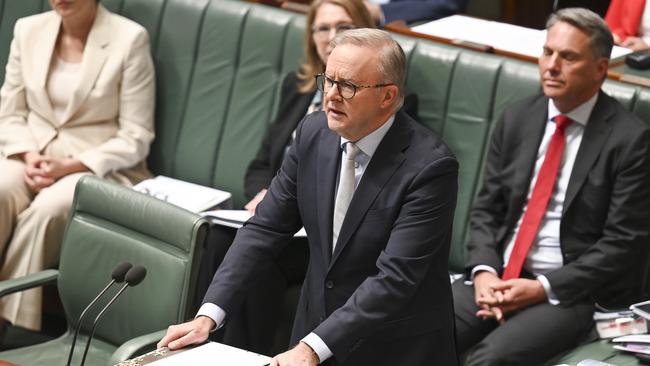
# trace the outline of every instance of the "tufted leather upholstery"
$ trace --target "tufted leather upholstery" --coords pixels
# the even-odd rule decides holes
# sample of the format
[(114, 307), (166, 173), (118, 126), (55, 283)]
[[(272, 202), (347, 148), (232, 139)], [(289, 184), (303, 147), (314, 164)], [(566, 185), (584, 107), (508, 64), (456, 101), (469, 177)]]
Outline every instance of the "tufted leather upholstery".
[[(243, 180), (245, 169), (257, 150), (266, 125), (276, 113), (280, 84), (284, 74), (297, 68), (302, 51), (305, 16), (261, 5), (231, 0), (102, 0), (105, 6), (144, 25), (150, 33), (157, 76), (156, 138), (148, 161), (153, 172), (231, 191), (236, 207), (244, 205)], [(407, 52), (409, 73), (407, 80), (408, 89), (418, 94), (421, 122), (442, 135), (460, 160), (459, 193), (450, 258), (450, 270), (459, 271), (463, 269), (468, 213), (479, 186), (488, 138), (495, 121), (506, 106), (514, 101), (539, 90), (537, 66), (529, 63), (418, 39), (396, 36)], [(47, 7), (47, 0), (0, 0), (0, 61), (5, 62), (11, 37), (9, 30), (17, 17), (40, 11)], [(604, 89), (645, 120), (650, 122), (650, 90), (607, 80)]]
[[(57, 286), (70, 329), (76, 322), (85, 307), (108, 282), (112, 270), (116, 264), (125, 261), (147, 268), (147, 276), (137, 288), (127, 290), (104, 316), (96, 330), (87, 365), (106, 365), (119, 346), (134, 338), (166, 329), (168, 325), (192, 318), (191, 309), (200, 253), (207, 230), (207, 221), (200, 216), (119, 185), (86, 175), (77, 185), (71, 213), (63, 241), (57, 281)], [(73, 333), (69, 330), (62, 337), (42, 344), (0, 353), (0, 359), (23, 365), (65, 365)], [(93, 320), (101, 308), (117, 291), (120, 285), (112, 288), (88, 315), (82, 329), (88, 335)], [(73, 364), (79, 363), (86, 339), (83, 335), (77, 345)]]

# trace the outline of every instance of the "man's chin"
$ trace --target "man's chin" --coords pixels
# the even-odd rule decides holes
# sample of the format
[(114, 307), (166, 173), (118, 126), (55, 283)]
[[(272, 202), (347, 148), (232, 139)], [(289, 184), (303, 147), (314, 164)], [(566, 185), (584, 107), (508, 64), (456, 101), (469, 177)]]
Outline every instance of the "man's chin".
[(543, 87), (543, 93), (544, 93), (546, 97), (551, 98), (551, 99), (561, 97), (563, 94), (563, 90), (553, 87)]

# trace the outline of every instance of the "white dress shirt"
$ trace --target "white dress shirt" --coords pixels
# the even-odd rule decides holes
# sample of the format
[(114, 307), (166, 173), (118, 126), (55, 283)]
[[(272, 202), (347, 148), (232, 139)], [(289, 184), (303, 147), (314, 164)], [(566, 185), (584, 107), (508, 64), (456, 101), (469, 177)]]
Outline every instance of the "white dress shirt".
[[(394, 122), (395, 117), (393, 114), (384, 124), (368, 135), (355, 142), (360, 151), (355, 158), (355, 190), (358, 185), (371, 159), (380, 143)], [(312, 332), (300, 340), (310, 346), (318, 356), (321, 363), (334, 355), (329, 348), (319, 336)], [(204, 303), (197, 313), (196, 317), (201, 316), (206, 316), (215, 321), (216, 326), (213, 330), (220, 328), (223, 324), (226, 315), (225, 311), (215, 304), (211, 303)], [(341, 154), (341, 160), (345, 158), (346, 144), (350, 141), (342, 137), (340, 138)]]
[[(564, 201), (568, 184), (585, 128), (598, 97), (597, 92), (592, 98), (566, 114), (573, 122), (565, 129), (565, 136), (566, 142), (561, 164), (557, 178), (556, 185), (539, 228), (538, 234), (529, 251), (524, 266), (525, 270), (536, 276), (543, 286), (549, 302), (555, 306), (560, 303), (552, 290), (549, 282), (544, 274), (563, 266), (563, 258), (560, 246), (560, 226)], [(553, 119), (562, 113), (558, 111), (553, 102), (549, 98), (548, 109), (548, 117), (543, 137), (537, 153), (534, 171), (528, 190), (527, 201), (531, 198), (532, 192), (545, 157), (551, 138), (554, 134), (556, 125)], [(509, 239), (503, 255), (504, 267), (506, 266), (514, 247), (515, 240), (527, 206), (527, 203), (523, 208), (516, 226)], [(478, 265), (472, 271), (472, 278), (479, 271), (486, 270), (497, 274), (496, 270), (486, 265)]]

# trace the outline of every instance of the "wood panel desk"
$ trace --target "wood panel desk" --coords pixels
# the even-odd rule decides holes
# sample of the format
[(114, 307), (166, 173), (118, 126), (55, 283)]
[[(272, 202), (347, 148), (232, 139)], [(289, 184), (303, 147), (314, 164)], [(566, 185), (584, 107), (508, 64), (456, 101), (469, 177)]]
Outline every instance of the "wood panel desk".
[[(537, 63), (539, 58), (530, 55), (507, 50), (485, 44), (459, 39), (453, 39), (435, 35), (422, 33), (415, 31), (407, 26), (404, 22), (391, 22), (385, 26), (385, 29), (395, 33), (418, 38), (425, 39), (440, 43), (452, 45), (480, 52), (491, 53), (502, 56), (527, 62)], [(629, 67), (624, 63), (624, 57), (619, 57), (611, 60), (608, 73), (608, 79), (645, 87), (650, 87), (650, 70), (636, 70)]]

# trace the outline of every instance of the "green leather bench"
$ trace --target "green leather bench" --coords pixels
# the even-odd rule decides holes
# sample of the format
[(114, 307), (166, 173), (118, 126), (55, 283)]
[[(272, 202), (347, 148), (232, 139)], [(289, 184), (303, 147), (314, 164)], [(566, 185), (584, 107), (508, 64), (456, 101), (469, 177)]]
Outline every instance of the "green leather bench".
[[(240, 208), (246, 201), (243, 192), (243, 176), (248, 163), (254, 156), (265, 128), (276, 112), (282, 76), (297, 67), (302, 51), (305, 16), (266, 6), (231, 0), (101, 0), (107, 8), (132, 19), (146, 27), (149, 31), (157, 77), (156, 138), (148, 161), (153, 172), (233, 192), (234, 205)], [(464, 263), (468, 213), (479, 184), (486, 146), (492, 126), (504, 108), (513, 101), (539, 90), (537, 67), (533, 64), (420, 39), (396, 36), (407, 52), (409, 71), (407, 87), (419, 95), (419, 112), (421, 122), (440, 134), (451, 147), (460, 161), (460, 187), (449, 266), (451, 271), (461, 271)], [(47, 0), (0, 0), (0, 65), (6, 62), (13, 23), (19, 17), (48, 9)], [(607, 80), (604, 89), (646, 121), (650, 121), (650, 89)], [(594, 352), (588, 351), (577, 356), (586, 358)]]

